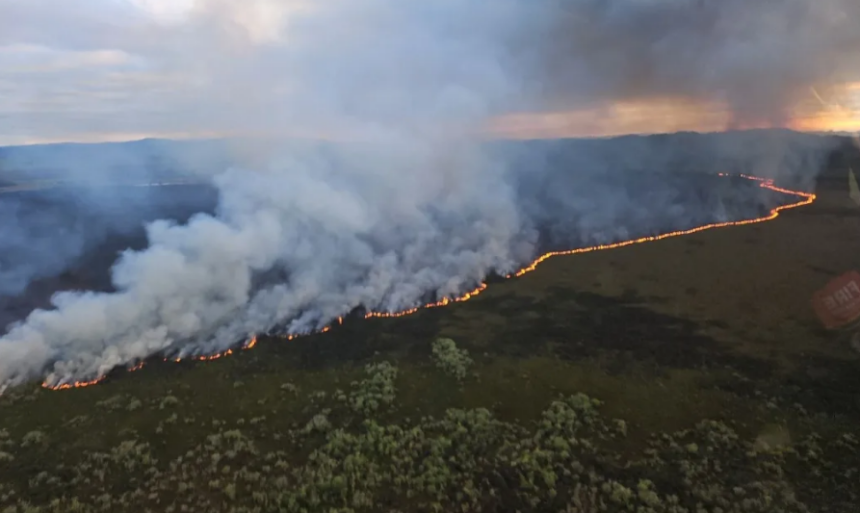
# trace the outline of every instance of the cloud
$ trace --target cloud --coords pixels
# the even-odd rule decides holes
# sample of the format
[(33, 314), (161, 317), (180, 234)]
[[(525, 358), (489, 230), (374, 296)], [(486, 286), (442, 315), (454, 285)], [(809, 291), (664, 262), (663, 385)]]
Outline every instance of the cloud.
[[(560, 86), (567, 87), (581, 95), (607, 98), (679, 95), (697, 97), (722, 94), (734, 105), (763, 103), (766, 107), (810, 83), (857, 78), (859, 31), (860, 4), (844, 0), (825, 0), (821, 2), (790, 0), (749, 2), (738, 0), (710, 1), (669, 0), (661, 1), (628, 0), (603, 2), (585, 0), (570, 3), (559, 19), (558, 30), (547, 42)], [(764, 97), (769, 91), (777, 99), (771, 100)]]
[[(137, 133), (280, 131), (296, 125), (321, 125), (307, 131), (323, 131), (335, 123), (307, 88), (338, 89), (340, 104), (329, 109), (360, 116), (382, 104), (397, 110), (410, 99), (395, 107), (396, 92), (389, 86), (397, 73), (433, 76), (444, 74), (467, 87), (471, 79), (488, 85), (490, 74), (511, 76), (512, 82), (493, 81), (500, 88), (481, 92), (484, 116), (531, 111), (584, 111), (607, 108), (620, 112), (625, 104), (676, 99), (701, 105), (722, 104), (731, 124), (790, 124), (797, 103), (809, 97), (809, 87), (859, 80), (860, 4), (851, 0), (764, 0), (752, 3), (740, 0), (594, 0), (480, 3), (467, 0), (442, 0), (416, 10), (413, 2), (321, 0), (251, 0), (243, 2), (220, 0), (98, 0), (73, 4), (60, 0), (8, 0), (0, 3), (0, 44), (19, 61), (15, 67), (0, 66), (0, 86), (26, 103), (7, 101), (0, 107), (0, 141), (52, 132), (50, 139), (66, 133), (72, 138), (113, 131)], [(466, 42), (487, 48), (489, 61), (464, 63), (454, 51)], [(430, 40), (429, 25), (445, 25), (445, 37)], [(51, 112), (51, 121), (27, 118), (27, 110)], [(31, 71), (40, 66), (52, 66), (52, 77)], [(465, 91), (446, 91), (455, 111), (455, 97)], [(417, 80), (415, 95), (429, 94)], [(372, 52), (378, 60), (359, 58)], [(413, 53), (394, 50), (412, 46)], [(472, 30), (483, 23), (488, 30)], [(275, 110), (280, 120), (266, 114)]]
[(130, 3), (148, 15), (153, 17), (158, 22), (168, 24), (180, 23), (186, 20), (188, 16), (192, 14), (197, 4), (196, 0), (129, 0)]

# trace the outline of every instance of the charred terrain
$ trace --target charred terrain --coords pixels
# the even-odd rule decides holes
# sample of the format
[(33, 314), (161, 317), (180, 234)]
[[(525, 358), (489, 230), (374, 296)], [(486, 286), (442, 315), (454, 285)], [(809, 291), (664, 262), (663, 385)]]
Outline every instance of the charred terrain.
[(35, 308), (48, 308), (51, 294), (60, 290), (107, 290), (111, 289), (110, 268), (120, 252), (129, 249), (139, 250), (146, 246), (145, 223), (164, 218), (184, 222), (194, 213), (214, 210), (216, 192), (205, 184), (161, 186), (102, 185), (98, 187), (53, 187), (29, 190), (14, 190), (0, 195), (0, 211), (5, 219), (0, 254), (0, 322), (4, 327), (23, 318)]
[[(290, 340), (260, 336), (255, 347), (212, 362), (151, 360), (137, 373), (118, 370), (97, 386), (51, 392), (34, 383), (7, 391), (0, 399), (0, 511), (304, 512), (327, 511), (488, 511), (724, 513), (737, 512), (854, 512), (860, 499), (860, 359), (847, 343), (821, 329), (810, 306), (810, 296), (830, 279), (856, 267), (860, 250), (860, 208), (849, 200), (847, 171), (860, 168), (860, 156), (847, 140), (832, 153), (814, 187), (818, 200), (768, 222), (716, 229), (616, 249), (552, 258), (518, 279), (496, 279), (474, 299), (397, 318), (347, 317), (327, 332)], [(796, 199), (744, 179), (717, 177), (717, 171), (752, 172), (737, 162), (651, 151), (652, 160), (624, 161), (623, 152), (607, 150), (602, 161), (615, 172), (564, 174), (564, 168), (582, 169), (577, 144), (603, 145), (596, 141), (541, 149), (544, 180), (520, 183), (523, 205), (557, 202), (570, 206), (566, 220), (543, 218), (539, 226), (544, 251), (566, 249), (691, 228), (713, 222), (756, 218)], [(77, 207), (66, 189), (0, 196), (18, 210), (67, 219), (71, 226), (104, 226), (60, 272), (46, 271), (21, 292), (0, 298), (2, 322), (21, 318), (34, 307), (46, 306), (51, 292), (66, 288), (109, 289), (109, 265), (119, 250), (146, 244), (141, 222), (156, 215), (185, 220), (195, 211), (214, 209), (215, 197), (208, 189), (176, 187), (135, 203), (135, 217), (110, 226)], [(589, 210), (588, 193), (601, 189), (631, 200), (615, 211)], [(801, 176), (779, 176), (776, 185), (801, 189), (814, 186)], [(672, 215), (678, 210), (719, 213), (725, 218)], [(579, 234), (568, 229), (573, 224), (612, 228)], [(535, 141), (511, 151), (534, 156)], [(21, 248), (7, 247), (2, 255), (23, 255)], [(707, 153), (693, 144), (680, 144), (690, 152)], [(642, 139), (624, 141), (633, 149)]]

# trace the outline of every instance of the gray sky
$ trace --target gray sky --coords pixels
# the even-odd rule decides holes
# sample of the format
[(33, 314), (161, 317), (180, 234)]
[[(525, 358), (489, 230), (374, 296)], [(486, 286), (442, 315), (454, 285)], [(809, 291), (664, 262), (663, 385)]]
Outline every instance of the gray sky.
[[(367, 130), (368, 124), (385, 124), (409, 111), (412, 123), (458, 112), (471, 121), (511, 113), (542, 112), (500, 120), (502, 133), (511, 128), (574, 134), (700, 128), (770, 124), (812, 129), (860, 127), (860, 87), (837, 95), (829, 86), (858, 81), (860, 64), (860, 3), (855, 0), (600, 0), (495, 1), (439, 0), (430, 4), (413, 0), (0, 0), (0, 144), (69, 140), (124, 140), (153, 135), (173, 137), (260, 133), (311, 137)], [(812, 86), (843, 107), (823, 107), (809, 91)]]
[[(217, 76), (235, 73), (248, 52), (263, 53), (262, 45), (281, 45), (276, 36), (288, 13), (300, 8), (300, 1), (243, 0), (241, 9), (228, 6), (239, 2), (179, 0), (0, 0), (0, 143), (30, 142), (36, 140), (95, 139), (122, 139), (152, 134), (172, 135), (218, 133), (227, 127), (214, 122), (219, 117), (202, 111), (219, 109), (219, 102), (228, 101), (230, 84)], [(232, 99), (237, 103), (252, 103), (246, 99)], [(256, 77), (263, 79), (267, 70)]]

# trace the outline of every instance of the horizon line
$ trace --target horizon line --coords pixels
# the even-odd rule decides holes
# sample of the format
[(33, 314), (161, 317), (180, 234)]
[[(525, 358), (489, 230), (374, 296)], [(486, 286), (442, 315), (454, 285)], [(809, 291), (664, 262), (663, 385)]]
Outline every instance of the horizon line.
[[(153, 136), (115, 140), (92, 141), (80, 140), (67, 140), (47, 142), (29, 142), (14, 144), (0, 144), (0, 149), (25, 148), (43, 146), (81, 146), (116, 145), (138, 143), (149, 141), (164, 142), (198, 142), (240, 140), (244, 139), (255, 140), (277, 140), (286, 139), (322, 141), (338, 141), (324, 137), (270, 136), (236, 135), (191, 136), (187, 137), (179, 136)], [(672, 132), (635, 132), (606, 135), (593, 135), (548, 137), (544, 136), (526, 137), (518, 137), (502, 136), (498, 137), (482, 136), (475, 138), (490, 141), (579, 140), (612, 139), (626, 137), (642, 137), (684, 134), (711, 135), (735, 133), (774, 131), (780, 131), (811, 135), (823, 136), (860, 137), (860, 131), (808, 131), (782, 127), (767, 127), (761, 128), (698, 131), (694, 130), (680, 130)]]

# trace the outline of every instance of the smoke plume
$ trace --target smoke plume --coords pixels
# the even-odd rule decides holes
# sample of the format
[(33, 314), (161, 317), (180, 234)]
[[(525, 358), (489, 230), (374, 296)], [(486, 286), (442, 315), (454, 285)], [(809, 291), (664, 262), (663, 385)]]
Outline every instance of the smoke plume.
[[(224, 130), (261, 136), (253, 144), (237, 140), (230, 147), (232, 166), (215, 169), (221, 159), (205, 161), (220, 195), (216, 213), (194, 215), (186, 224), (162, 220), (147, 224), (148, 248), (123, 253), (112, 269), (113, 292), (66, 291), (53, 297), (53, 309), (35, 311), (0, 339), (0, 383), (15, 384), (47, 373), (51, 385), (95, 376), (161, 351), (185, 355), (221, 351), (253, 333), (277, 330), (303, 334), (355, 309), (396, 311), (471, 288), (493, 271), (507, 274), (535, 256), (545, 225), (560, 241), (577, 233), (575, 242), (606, 241), (725, 217), (727, 207), (736, 216), (747, 197), (701, 196), (701, 201), (685, 202), (695, 185), (660, 185), (636, 206), (642, 187), (626, 188), (615, 173), (697, 165), (698, 160), (683, 156), (683, 145), (667, 153), (648, 141), (608, 149), (587, 144), (559, 154), (541, 145), (501, 149), (476, 137), (491, 118), (508, 112), (656, 94), (726, 99), (735, 111), (778, 120), (801, 84), (839, 76), (845, 45), (856, 42), (839, 16), (805, 9), (806, 1), (761, 2), (741, 10), (741, 1), (621, 0), (612, 1), (440, 0), (435, 2), (366, 0), (312, 2), (249, 2), (267, 13), (256, 18), (239, 17), (234, 1), (200, 1), (183, 22), (136, 24), (124, 33), (128, 49), (155, 62), (162, 72), (184, 72), (195, 78), (165, 99), (184, 129)], [(745, 163), (773, 174), (778, 170), (807, 178), (816, 172), (821, 148), (780, 148)], [(336, 139), (337, 143), (287, 142), (280, 136), (299, 134)], [(706, 143), (709, 154), (731, 158), (732, 144)], [(849, 20), (857, 7), (847, 0), (825, 2), (830, 12), (841, 6)], [(807, 52), (799, 62), (783, 54), (800, 46)], [(17, 16), (49, 0), (17, 5)], [(651, 215), (642, 205), (661, 205)], [(566, 179), (577, 185), (557, 188)]]
[(757, 0), (753, 2), (742, 0), (579, 0), (554, 2), (557, 18), (541, 52), (546, 71), (540, 78), (551, 106), (560, 107), (606, 101), (671, 98), (725, 103), (733, 117), (732, 124), (742, 126), (764, 123), (779, 126), (790, 121), (797, 105), (813, 101), (809, 87), (829, 88), (837, 84), (860, 81), (860, 4), (849, 0)]

